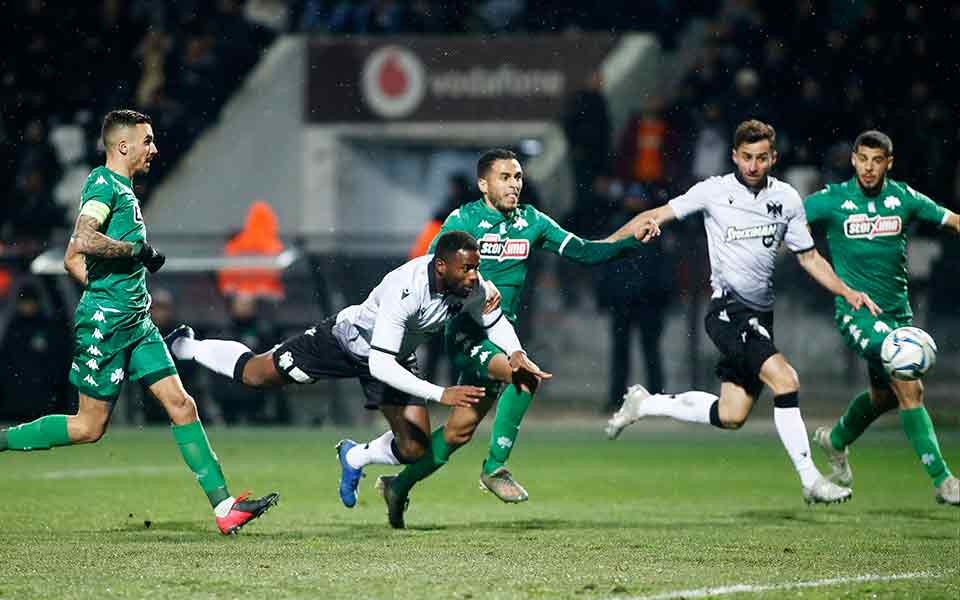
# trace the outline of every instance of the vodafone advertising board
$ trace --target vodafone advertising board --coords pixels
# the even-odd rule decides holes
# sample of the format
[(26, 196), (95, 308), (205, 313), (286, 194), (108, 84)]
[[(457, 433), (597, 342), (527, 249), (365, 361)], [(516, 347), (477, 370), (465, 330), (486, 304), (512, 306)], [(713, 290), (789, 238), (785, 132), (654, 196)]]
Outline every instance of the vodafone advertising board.
[(566, 97), (581, 86), (592, 70), (597, 69), (618, 40), (614, 35), (592, 34), (572, 36), (528, 36), (505, 38), (430, 37), (426, 38), (393, 37), (352, 39), (317, 39), (308, 41), (306, 122), (318, 122), (548, 120), (561, 116)]

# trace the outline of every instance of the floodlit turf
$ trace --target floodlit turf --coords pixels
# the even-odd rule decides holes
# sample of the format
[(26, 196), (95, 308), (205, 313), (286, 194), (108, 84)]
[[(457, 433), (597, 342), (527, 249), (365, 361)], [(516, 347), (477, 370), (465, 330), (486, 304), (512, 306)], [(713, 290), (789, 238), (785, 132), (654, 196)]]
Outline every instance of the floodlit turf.
[[(203, 496), (180, 459), (167, 429), (114, 430), (97, 446), (28, 454), (0, 453), (0, 598), (282, 598), (637, 598), (732, 585), (756, 586), (731, 597), (878, 598), (960, 598), (960, 509), (935, 505), (932, 488), (900, 432), (871, 432), (854, 451), (855, 498), (846, 505), (813, 508), (803, 505), (798, 482), (774, 433), (748, 430), (732, 433), (692, 428), (671, 432), (632, 428), (617, 443), (605, 440), (596, 428), (540, 425), (524, 431), (511, 466), (532, 497), (528, 504), (509, 506), (478, 490), (477, 479), (484, 444), (478, 442), (456, 454), (448, 467), (414, 491), (405, 532), (387, 527), (382, 501), (372, 489), (376, 474), (393, 471), (376, 467), (362, 483), (360, 503), (353, 511), (341, 507), (336, 492), (338, 470), (332, 446), (341, 435), (329, 430), (211, 430), (209, 434), (235, 493), (280, 491), (281, 503), (235, 538), (220, 537)], [(948, 461), (960, 468), (960, 434), (940, 432)], [(820, 580), (904, 574), (908, 579), (829, 583)]]

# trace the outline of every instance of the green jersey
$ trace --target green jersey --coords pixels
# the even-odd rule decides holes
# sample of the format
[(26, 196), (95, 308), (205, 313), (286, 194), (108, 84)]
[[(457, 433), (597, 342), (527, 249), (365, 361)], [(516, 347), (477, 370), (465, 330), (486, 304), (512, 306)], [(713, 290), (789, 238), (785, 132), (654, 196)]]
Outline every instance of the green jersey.
[[(483, 277), (492, 281), (499, 289), (502, 295), (501, 306), (505, 315), (512, 321), (516, 321), (528, 267), (527, 263), (532, 249), (541, 248), (580, 263), (595, 264), (611, 260), (628, 248), (636, 246), (638, 242), (632, 237), (613, 243), (586, 241), (565, 230), (550, 217), (530, 205), (520, 204), (514, 211), (506, 215), (488, 206), (483, 198), (464, 205), (451, 213), (445, 221), (437, 237), (449, 231), (463, 230), (477, 238), (480, 248), (480, 272)], [(437, 239), (430, 245), (430, 252), (434, 251)]]
[[(86, 256), (88, 282), (80, 302), (107, 312), (120, 315), (120, 319), (110, 319), (115, 325), (124, 328), (146, 318), (150, 300), (145, 281), (145, 268), (139, 261), (131, 257), (115, 258), (102, 258)], [(87, 210), (105, 216), (99, 231), (114, 240), (132, 242), (143, 242), (146, 234), (141, 210), (130, 180), (102, 166), (94, 169), (86, 180), (81, 193), (81, 211), (90, 203), (98, 203)]]
[[(827, 185), (824, 189), (806, 198), (805, 205), (807, 220), (811, 225), (824, 227), (835, 271), (842, 280), (855, 290), (866, 292), (891, 318), (912, 317), (908, 294), (907, 247), (907, 227), (914, 220), (943, 224), (948, 212), (925, 195), (900, 182), (886, 178), (880, 193), (873, 197), (865, 196), (855, 177), (843, 183)], [(837, 298), (837, 306), (840, 310), (845, 304), (842, 298)]]

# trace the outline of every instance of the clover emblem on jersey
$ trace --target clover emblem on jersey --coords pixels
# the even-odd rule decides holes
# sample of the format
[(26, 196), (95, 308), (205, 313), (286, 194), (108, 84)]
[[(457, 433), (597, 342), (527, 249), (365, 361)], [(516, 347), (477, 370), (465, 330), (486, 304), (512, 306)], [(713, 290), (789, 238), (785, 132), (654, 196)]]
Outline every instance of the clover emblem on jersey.
[(110, 379), (113, 384), (117, 384), (123, 381), (125, 375), (122, 368), (116, 368), (111, 374)]
[(897, 197), (890, 195), (892, 196), (887, 196), (884, 200), (884, 206), (888, 209), (892, 210), (902, 205), (900, 201)]

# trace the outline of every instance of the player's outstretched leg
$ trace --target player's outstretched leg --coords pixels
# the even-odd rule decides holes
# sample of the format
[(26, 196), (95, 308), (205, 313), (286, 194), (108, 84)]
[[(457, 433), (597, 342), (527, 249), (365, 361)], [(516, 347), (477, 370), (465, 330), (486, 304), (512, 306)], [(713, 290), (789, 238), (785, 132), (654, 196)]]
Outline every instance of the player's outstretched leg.
[(56, 447), (97, 442), (105, 433), (109, 420), (112, 407), (112, 401), (98, 399), (79, 392), (79, 403), (78, 412), (73, 415), (47, 415), (31, 422), (0, 430), (0, 450), (25, 451), (47, 450)]
[(192, 327), (182, 324), (164, 338), (172, 353), (177, 359), (194, 361), (216, 373), (232, 379), (242, 384), (259, 388), (283, 385), (285, 381), (273, 364), (272, 351), (257, 356), (250, 348), (237, 341), (213, 339), (197, 340)]
[[(174, 373), (158, 378), (147, 389), (164, 407), (172, 422), (171, 431), (184, 461), (194, 474), (213, 509), (217, 526), (224, 535), (235, 534), (246, 524), (259, 517), (278, 502), (279, 494), (275, 493), (256, 499), (248, 499), (247, 493), (235, 498), (229, 493), (220, 464), (210, 445), (208, 438), (198, 416), (195, 402), (184, 388), (178, 375)], [(149, 381), (155, 377), (148, 373), (143, 379)]]
[(713, 424), (720, 427), (718, 407), (718, 396), (709, 393), (698, 391), (690, 391), (678, 394), (650, 394), (642, 385), (635, 385), (630, 387), (624, 397), (623, 405), (610, 418), (605, 428), (608, 439), (616, 439), (626, 427), (646, 417), (653, 416), (670, 417), (680, 421), (705, 424)]

